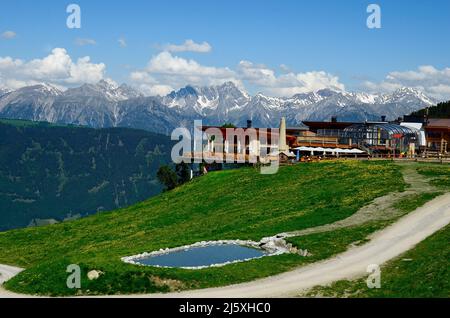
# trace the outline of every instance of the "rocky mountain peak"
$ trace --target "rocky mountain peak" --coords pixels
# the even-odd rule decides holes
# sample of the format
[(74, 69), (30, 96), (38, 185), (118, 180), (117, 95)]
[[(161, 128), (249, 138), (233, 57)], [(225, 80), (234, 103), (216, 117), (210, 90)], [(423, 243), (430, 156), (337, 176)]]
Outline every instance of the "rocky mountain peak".
[(426, 95), (418, 89), (409, 87), (403, 87), (396, 90), (391, 94), (386, 94), (385, 97), (386, 101), (392, 103), (414, 103), (418, 100), (422, 101), (425, 105), (435, 105), (438, 101)]
[(102, 89), (106, 91), (113, 91), (117, 89), (118, 89), (119, 85), (114, 81), (110, 79), (102, 79), (95, 85)]
[(40, 83), (42, 84), (38, 84), (31, 86), (26, 87), (19, 89), (22, 90), (22, 89), (26, 92), (34, 91), (40, 93), (47, 95), (54, 96), (58, 96), (62, 94), (62, 91), (53, 85), (48, 83)]
[(173, 91), (167, 95), (169, 97), (173, 99), (180, 98), (184, 98), (188, 96), (197, 96), (197, 93), (196, 89), (192, 86), (188, 85), (176, 91)]

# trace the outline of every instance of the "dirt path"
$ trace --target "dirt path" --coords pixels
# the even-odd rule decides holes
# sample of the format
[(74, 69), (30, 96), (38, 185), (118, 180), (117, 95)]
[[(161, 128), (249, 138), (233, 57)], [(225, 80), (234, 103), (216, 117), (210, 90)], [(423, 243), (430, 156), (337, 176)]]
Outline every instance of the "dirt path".
[(1, 265), (0, 263), (0, 285), (5, 281), (13, 277), (23, 270), (24, 269), (16, 267), (5, 265)]
[(346, 227), (361, 225), (367, 222), (374, 221), (394, 219), (402, 215), (404, 213), (394, 208), (394, 204), (398, 202), (404, 198), (414, 194), (432, 192), (438, 191), (435, 187), (429, 184), (428, 180), (417, 172), (416, 168), (417, 164), (412, 162), (403, 162), (401, 163), (396, 163), (402, 168), (402, 172), (405, 182), (409, 187), (403, 192), (394, 192), (377, 198), (369, 204), (365, 206), (349, 217), (345, 219), (329, 224), (297, 231), (282, 233), (278, 236), (287, 237), (301, 236), (310, 234), (330, 231)]
[(11, 292), (4, 290), (1, 285), (7, 280), (13, 277), (22, 271), (23, 269), (21, 268), (5, 265), (0, 264), (0, 298), (11, 297), (18, 297), (22, 295), (15, 294)]

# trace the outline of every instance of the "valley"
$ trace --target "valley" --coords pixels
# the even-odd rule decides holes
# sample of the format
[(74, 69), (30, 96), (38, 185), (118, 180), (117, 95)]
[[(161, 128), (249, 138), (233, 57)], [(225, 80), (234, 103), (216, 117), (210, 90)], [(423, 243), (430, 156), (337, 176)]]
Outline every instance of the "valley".
[(32, 225), (44, 225), (74, 219), (102, 211), (115, 209), (133, 204), (159, 193), (162, 188), (156, 178), (156, 173), (159, 166), (169, 162), (172, 143), (168, 137), (141, 130), (121, 128), (95, 129), (70, 125), (56, 125), (47, 123), (18, 120), (0, 120), (0, 231)]

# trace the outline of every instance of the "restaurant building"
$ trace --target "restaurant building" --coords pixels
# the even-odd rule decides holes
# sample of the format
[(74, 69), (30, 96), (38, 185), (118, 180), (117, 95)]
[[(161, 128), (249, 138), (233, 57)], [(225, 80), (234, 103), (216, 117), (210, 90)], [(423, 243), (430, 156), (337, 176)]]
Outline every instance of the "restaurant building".
[(425, 126), (426, 142), (426, 155), (448, 155), (450, 149), (449, 145), (450, 141), (450, 119), (428, 119)]

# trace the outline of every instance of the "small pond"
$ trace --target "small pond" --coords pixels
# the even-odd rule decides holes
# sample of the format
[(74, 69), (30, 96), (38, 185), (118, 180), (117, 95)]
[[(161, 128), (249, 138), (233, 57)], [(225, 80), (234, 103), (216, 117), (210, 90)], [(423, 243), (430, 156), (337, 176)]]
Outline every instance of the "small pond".
[(241, 261), (262, 257), (268, 255), (266, 251), (259, 249), (236, 244), (223, 244), (219, 245), (211, 245), (195, 247), (190, 247), (185, 249), (173, 251), (157, 255), (152, 255), (140, 258), (134, 260), (134, 262), (141, 265), (167, 267), (190, 268), (206, 267), (209, 266)]

